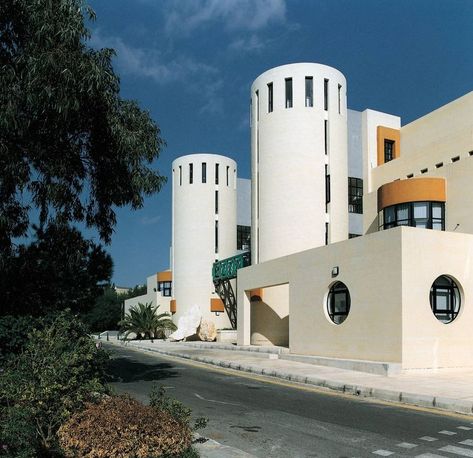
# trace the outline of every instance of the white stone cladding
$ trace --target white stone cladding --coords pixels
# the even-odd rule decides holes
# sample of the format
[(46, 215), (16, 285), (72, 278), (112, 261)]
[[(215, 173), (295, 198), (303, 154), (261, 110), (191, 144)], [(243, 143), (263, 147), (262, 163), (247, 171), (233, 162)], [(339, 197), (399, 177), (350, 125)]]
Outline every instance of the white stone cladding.
[[(334, 243), (348, 238), (347, 118), (346, 95), (346, 80), (341, 72), (328, 66), (312, 63), (298, 63), (273, 68), (260, 75), (254, 82), (251, 89), (251, 141), (252, 163), (252, 255), (254, 264), (323, 245), (326, 241), (326, 223), (328, 223), (328, 243)], [(313, 77), (313, 106), (306, 106), (305, 77)], [(293, 104), (291, 108), (286, 108), (285, 81), (292, 77)], [(326, 166), (330, 177), (330, 203), (326, 206), (325, 184)], [(273, 111), (268, 111), (268, 83), (273, 85)], [(324, 81), (328, 80), (328, 109), (325, 111)], [(325, 121), (328, 121), (327, 154), (325, 147)]]
[[(210, 298), (218, 299), (212, 280), (212, 265), (215, 260), (221, 260), (236, 254), (236, 207), (237, 203), (236, 179), (237, 167), (235, 161), (227, 157), (215, 154), (190, 154), (174, 160), (172, 166), (172, 245), (173, 297), (176, 301), (176, 312), (173, 318), (176, 323), (195, 303), (199, 306), (203, 319), (211, 321), (219, 328), (231, 327), (226, 312), (221, 312), (218, 316), (210, 310)], [(215, 224), (218, 220), (218, 253), (215, 252)], [(206, 183), (202, 182), (202, 163), (206, 163)], [(216, 185), (216, 163), (219, 169), (219, 183)], [(218, 190), (218, 212), (216, 214), (215, 197)], [(193, 169), (193, 180), (190, 184), (190, 163)]]

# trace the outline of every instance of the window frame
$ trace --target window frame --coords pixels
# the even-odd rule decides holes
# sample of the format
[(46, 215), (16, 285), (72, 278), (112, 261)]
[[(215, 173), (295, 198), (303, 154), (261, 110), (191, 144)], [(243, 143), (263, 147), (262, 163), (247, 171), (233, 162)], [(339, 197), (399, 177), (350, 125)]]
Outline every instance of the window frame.
[[(417, 220), (426, 219), (426, 225), (425, 229), (438, 230), (440, 229), (434, 229), (434, 225), (441, 224), (440, 230), (445, 232), (445, 202), (433, 201), (415, 201), (413, 202), (400, 203), (386, 207), (379, 213), (378, 230), (386, 230), (395, 227), (401, 226), (418, 227)], [(414, 218), (414, 210), (415, 204), (419, 204), (423, 203), (427, 204), (427, 218)], [(398, 218), (398, 213), (402, 206), (407, 206), (407, 218)], [(386, 212), (394, 211), (394, 219), (386, 224)], [(440, 218), (438, 217), (433, 217), (433, 209), (437, 206), (440, 208), (441, 214)]]
[[(437, 277), (432, 284), (429, 295), (429, 299), (432, 312), (437, 320), (444, 324), (452, 323), (457, 317), (460, 312), (461, 306), (461, 293), (456, 281), (448, 275), (443, 274)], [(448, 307), (445, 309), (439, 309), (437, 305), (437, 300), (440, 295), (436, 291), (448, 291)], [(447, 280), (448, 285), (435, 285), (440, 280)], [(440, 318), (440, 316), (447, 316), (448, 320)]]
[(294, 107), (293, 106), (293, 81), (292, 77), (288, 78), (285, 78), (285, 107), (286, 109)]
[[(351, 306), (351, 297), (348, 289), (345, 283), (337, 280), (330, 288), (327, 297), (326, 307), (327, 313), (332, 323), (336, 325), (339, 325), (345, 322), (350, 312)], [(344, 311), (336, 311), (336, 295), (343, 295), (345, 298), (345, 307)], [(336, 317), (345, 317), (341, 321), (337, 321)]]
[[(394, 159), (395, 141), (390, 139), (385, 138), (384, 141), (384, 163), (390, 162)], [(390, 152), (388, 147), (388, 149), (387, 150), (387, 146), (390, 146)]]
[(311, 76), (306, 76), (305, 79), (305, 107), (313, 107), (314, 105), (314, 90), (313, 79), (315, 79)]
[(273, 82), (267, 84), (268, 90), (268, 113), (269, 113), (273, 112), (274, 106), (274, 101), (273, 96), (274, 98), (274, 93)]
[(348, 209), (349, 213), (363, 214), (363, 179), (355, 177), (348, 177)]

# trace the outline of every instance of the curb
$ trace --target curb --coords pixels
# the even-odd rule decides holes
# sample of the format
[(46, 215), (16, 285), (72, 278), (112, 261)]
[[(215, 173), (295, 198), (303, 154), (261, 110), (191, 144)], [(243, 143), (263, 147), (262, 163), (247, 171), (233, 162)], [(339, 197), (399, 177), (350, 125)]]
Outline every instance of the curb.
[(345, 384), (342, 382), (311, 376), (307, 377), (279, 371), (276, 369), (263, 369), (257, 366), (225, 361), (197, 355), (190, 355), (183, 353), (155, 348), (149, 348), (137, 345), (133, 345), (129, 347), (148, 352), (162, 354), (168, 356), (186, 359), (221, 367), (259, 375), (268, 376), (302, 384), (311, 385), (357, 396), (375, 399), (385, 401), (438, 409), (451, 412), (464, 414), (473, 415), (473, 402), (467, 400), (413, 393), (399, 391), (395, 390), (375, 388), (362, 385)]
[(219, 458), (223, 457), (234, 458), (256, 458), (255, 456), (236, 448), (224, 445), (212, 439), (204, 437), (196, 433), (195, 432), (193, 447), (198, 451), (201, 458)]

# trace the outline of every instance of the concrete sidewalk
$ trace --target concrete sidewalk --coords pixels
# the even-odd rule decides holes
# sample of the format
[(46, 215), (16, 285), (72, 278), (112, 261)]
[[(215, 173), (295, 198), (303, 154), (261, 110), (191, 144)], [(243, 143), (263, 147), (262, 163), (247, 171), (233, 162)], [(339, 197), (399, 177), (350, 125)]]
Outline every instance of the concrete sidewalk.
[[(322, 387), (359, 396), (370, 397), (381, 400), (399, 402), (413, 405), (443, 409), (449, 411), (473, 415), (473, 369), (414, 370), (397, 375), (385, 376), (299, 362), (280, 358), (288, 350), (275, 347), (239, 347), (214, 343), (193, 342), (131, 341), (125, 344), (129, 347), (188, 359), (226, 368), (283, 379), (289, 381)], [(110, 340), (113, 344), (126, 345), (122, 342)]]

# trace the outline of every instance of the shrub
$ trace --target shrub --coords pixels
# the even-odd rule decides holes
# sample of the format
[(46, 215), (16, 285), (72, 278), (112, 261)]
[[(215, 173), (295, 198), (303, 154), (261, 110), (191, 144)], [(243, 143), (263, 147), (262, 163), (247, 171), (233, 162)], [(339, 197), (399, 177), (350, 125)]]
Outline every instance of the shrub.
[(164, 337), (164, 330), (170, 330), (175, 331), (177, 328), (171, 319), (170, 314), (166, 312), (159, 314), (157, 312), (159, 305), (157, 307), (153, 307), (151, 302), (149, 303), (139, 303), (135, 306), (131, 307), (125, 317), (120, 323), (121, 328), (125, 333), (125, 339), (132, 333), (136, 334), (138, 338), (150, 339), (155, 338)]
[(31, 316), (15, 316), (7, 315), (0, 318), (0, 360), (19, 354), (22, 350), (27, 340), (28, 334), (34, 327), (38, 325), (38, 320)]
[[(98, 349), (89, 337), (83, 324), (68, 311), (60, 313), (46, 328), (33, 330), (29, 336), (23, 352), (16, 358), (8, 360), (0, 380), (0, 444), (6, 444), (11, 456), (28, 456), (26, 444), (36, 449), (36, 456), (54, 453), (57, 443), (56, 434), (59, 426), (75, 412), (81, 409), (85, 403), (98, 398), (102, 394), (107, 392), (105, 381), (105, 364), (109, 356), (105, 351)], [(21, 441), (17, 441), (13, 431), (21, 424)]]
[(114, 396), (103, 400), (97, 404), (89, 404), (86, 409), (73, 415), (59, 430), (59, 442), (64, 452), (67, 457), (81, 457), (96, 458), (110, 456), (118, 458), (146, 458), (168, 456), (181, 456), (186, 453), (188, 457), (197, 456), (190, 454), (192, 431), (186, 424), (178, 421), (169, 413), (150, 406), (146, 406), (137, 401), (126, 396)]

